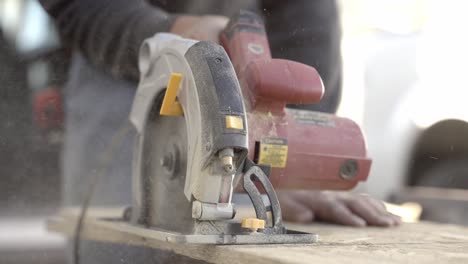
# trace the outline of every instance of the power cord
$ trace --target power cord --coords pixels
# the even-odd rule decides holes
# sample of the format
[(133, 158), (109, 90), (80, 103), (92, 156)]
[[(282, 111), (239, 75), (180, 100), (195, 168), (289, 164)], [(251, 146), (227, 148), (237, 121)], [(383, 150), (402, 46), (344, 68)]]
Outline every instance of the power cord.
[(113, 136), (109, 145), (106, 150), (102, 155), (100, 161), (97, 171), (96, 176), (91, 179), (90, 186), (82, 204), (78, 220), (74, 231), (73, 254), (73, 264), (80, 264), (80, 253), (79, 255), (80, 247), (81, 235), (85, 218), (92, 198), (94, 194), (96, 187), (101, 180), (102, 176), (107, 174), (109, 168), (113, 157), (115, 152), (121, 147), (125, 137), (130, 132), (131, 128), (129, 121), (126, 121), (117, 131)]

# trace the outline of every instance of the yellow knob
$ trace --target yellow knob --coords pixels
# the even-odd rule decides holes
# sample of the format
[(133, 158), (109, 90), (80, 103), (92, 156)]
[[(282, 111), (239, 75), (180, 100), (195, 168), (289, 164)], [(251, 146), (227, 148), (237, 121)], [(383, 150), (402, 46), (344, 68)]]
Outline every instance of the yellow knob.
[(247, 219), (243, 219), (242, 222), (241, 226), (244, 228), (250, 229), (253, 232), (257, 231), (259, 229), (264, 229), (265, 227), (265, 221), (261, 219), (253, 218), (245, 218)]

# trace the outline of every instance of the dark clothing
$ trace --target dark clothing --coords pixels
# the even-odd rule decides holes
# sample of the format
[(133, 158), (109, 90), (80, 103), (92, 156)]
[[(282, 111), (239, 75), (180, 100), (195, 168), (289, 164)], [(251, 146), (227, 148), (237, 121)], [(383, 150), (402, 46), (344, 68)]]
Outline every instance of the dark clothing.
[(231, 16), (240, 9), (246, 9), (262, 13), (264, 16), (273, 57), (295, 60), (315, 67), (321, 75), (324, 81), (326, 92), (322, 103), (300, 108), (329, 112), (335, 112), (340, 99), (341, 77), (340, 29), (338, 9), (334, 0), (304, 0), (286, 1), (264, 0), (239, 0), (235, 1), (221, 0), (152, 0), (148, 2), (140, 0), (40, 0), (50, 15), (54, 18), (66, 44), (71, 45), (77, 49), (93, 64), (111, 73), (115, 77), (137, 81), (139, 76), (137, 65), (138, 50), (143, 40), (159, 32), (167, 32), (178, 14), (213, 14)]

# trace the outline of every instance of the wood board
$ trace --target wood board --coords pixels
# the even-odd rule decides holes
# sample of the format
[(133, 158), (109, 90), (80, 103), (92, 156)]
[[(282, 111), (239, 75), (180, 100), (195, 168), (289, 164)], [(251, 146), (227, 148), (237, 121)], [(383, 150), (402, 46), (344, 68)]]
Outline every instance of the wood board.
[(468, 190), (458, 189), (439, 188), (429, 187), (407, 187), (393, 195), (393, 201), (397, 203), (411, 202), (415, 202), (419, 204), (423, 207), (424, 215), (423, 214), (424, 219), (432, 221), (451, 223), (463, 225), (468, 225)]
[[(227, 246), (209, 246), (174, 244), (156, 239), (150, 231), (121, 222), (112, 222), (101, 220), (107, 217), (116, 217), (122, 215), (122, 209), (93, 209), (88, 212), (83, 229), (82, 237), (87, 239), (142, 246), (171, 250), (179, 254), (213, 263), (223, 263), (227, 264), (238, 263), (285, 263), (289, 264), (310, 263), (468, 263), (468, 228), (454, 225), (438, 224), (425, 222), (413, 224), (404, 224), (400, 227), (394, 228), (377, 228), (373, 227), (355, 228), (322, 224), (301, 225), (289, 224), (288, 228), (309, 232), (314, 232), (320, 234), (320, 242), (308, 245), (263, 245), (247, 246), (243, 245)], [(69, 235), (73, 235), (78, 214), (78, 210), (62, 210), (59, 215), (50, 221), (48, 225), (49, 230)]]

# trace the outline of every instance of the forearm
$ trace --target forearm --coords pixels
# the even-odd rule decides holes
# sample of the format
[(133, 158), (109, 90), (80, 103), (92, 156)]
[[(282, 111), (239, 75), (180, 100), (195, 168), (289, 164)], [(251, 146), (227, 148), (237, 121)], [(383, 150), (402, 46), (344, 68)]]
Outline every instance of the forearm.
[(139, 75), (137, 60), (139, 48), (143, 40), (159, 32), (169, 31), (172, 24), (175, 19), (175, 15), (170, 15), (160, 9), (154, 7), (141, 0), (40, 0), (47, 12), (54, 18), (65, 45), (69, 45), (78, 50), (93, 64), (104, 69), (116, 77), (138, 81)]

